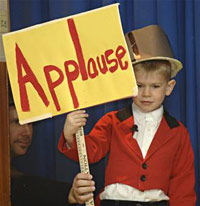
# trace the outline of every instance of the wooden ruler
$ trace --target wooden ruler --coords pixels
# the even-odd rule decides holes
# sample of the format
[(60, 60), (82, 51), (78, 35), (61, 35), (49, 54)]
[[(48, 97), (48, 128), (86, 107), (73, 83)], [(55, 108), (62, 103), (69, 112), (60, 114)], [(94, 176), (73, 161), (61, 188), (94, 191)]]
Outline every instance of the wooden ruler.
[[(77, 144), (78, 152), (79, 159), (81, 172), (89, 174), (90, 173), (89, 168), (87, 153), (86, 148), (85, 142), (84, 133), (83, 127), (80, 127), (78, 131), (76, 133), (76, 140)], [(94, 206), (94, 201), (92, 197), (91, 199), (86, 202), (86, 206)]]

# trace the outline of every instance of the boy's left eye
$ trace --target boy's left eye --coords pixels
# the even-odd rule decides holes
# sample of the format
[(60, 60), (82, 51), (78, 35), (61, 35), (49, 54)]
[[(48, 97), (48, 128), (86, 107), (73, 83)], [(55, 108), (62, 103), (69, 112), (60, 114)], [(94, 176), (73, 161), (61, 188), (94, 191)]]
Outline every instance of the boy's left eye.
[(160, 88), (160, 85), (153, 85), (154, 88)]

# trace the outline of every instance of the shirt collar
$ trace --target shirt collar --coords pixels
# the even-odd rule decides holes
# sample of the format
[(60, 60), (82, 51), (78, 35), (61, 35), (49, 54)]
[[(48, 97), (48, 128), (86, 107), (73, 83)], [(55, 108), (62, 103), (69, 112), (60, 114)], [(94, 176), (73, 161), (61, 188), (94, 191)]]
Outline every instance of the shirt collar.
[(132, 107), (134, 118), (137, 122), (142, 123), (146, 121), (150, 121), (156, 123), (156, 124), (160, 122), (162, 118), (163, 114), (163, 105), (162, 105), (157, 109), (151, 112), (146, 113), (141, 110), (137, 105), (133, 103), (132, 106)]

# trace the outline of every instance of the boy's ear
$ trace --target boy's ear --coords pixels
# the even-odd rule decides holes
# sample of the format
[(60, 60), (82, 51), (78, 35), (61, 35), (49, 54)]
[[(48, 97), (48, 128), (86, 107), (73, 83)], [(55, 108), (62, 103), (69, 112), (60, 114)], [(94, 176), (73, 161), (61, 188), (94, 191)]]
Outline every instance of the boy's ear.
[(171, 80), (167, 83), (166, 96), (169, 96), (172, 92), (175, 86), (176, 82), (173, 78), (172, 80)]

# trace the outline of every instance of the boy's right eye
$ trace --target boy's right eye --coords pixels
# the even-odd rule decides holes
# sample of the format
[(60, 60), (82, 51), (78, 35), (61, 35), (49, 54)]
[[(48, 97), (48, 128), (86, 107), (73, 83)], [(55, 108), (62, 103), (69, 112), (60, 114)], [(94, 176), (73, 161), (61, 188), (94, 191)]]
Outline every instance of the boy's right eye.
[(142, 84), (137, 84), (138, 88), (141, 88), (142, 86)]

